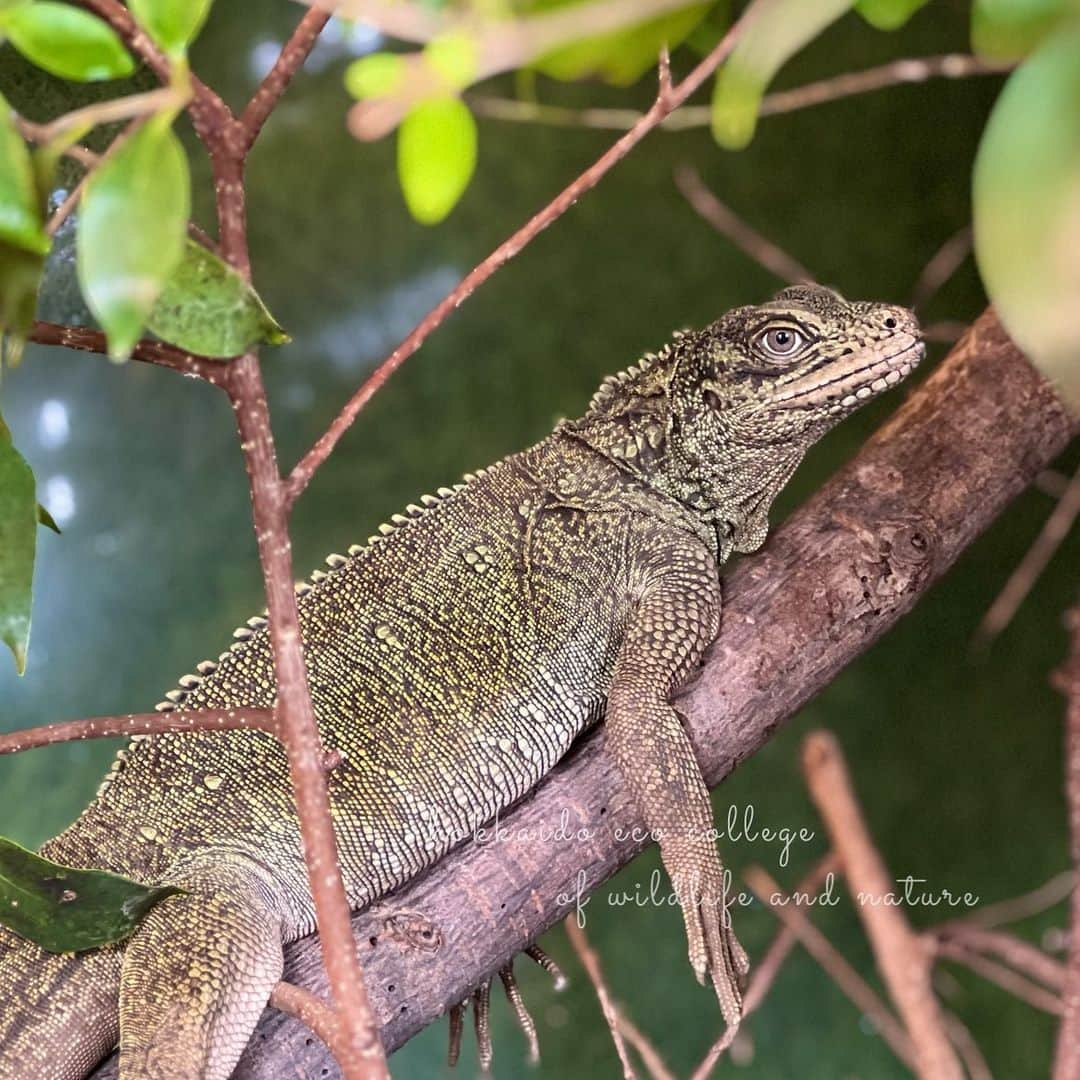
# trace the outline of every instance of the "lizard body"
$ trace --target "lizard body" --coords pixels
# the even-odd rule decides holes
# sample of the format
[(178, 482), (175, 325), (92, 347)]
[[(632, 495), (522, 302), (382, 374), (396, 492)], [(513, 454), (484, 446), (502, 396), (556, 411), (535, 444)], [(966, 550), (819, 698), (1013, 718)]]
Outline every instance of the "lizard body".
[[(401, 514), (365, 547), (331, 558), (298, 599), (308, 676), (323, 745), (342, 757), (328, 779), (345, 886), (356, 910), (412, 878), (539, 782), (583, 731), (603, 717), (621, 771), (655, 833), (684, 912), (691, 962), (699, 978), (711, 977), (727, 1022), (738, 1023), (745, 958), (727, 923), (707, 790), (671, 697), (695, 670), (720, 623), (719, 565), (734, 551), (753, 551), (764, 539), (769, 505), (813, 441), (865, 400), (899, 381), (923, 355), (918, 329), (911, 313), (885, 305), (849, 303), (829, 290), (809, 286), (784, 290), (771, 304), (735, 310), (704, 330), (681, 334), (660, 353), (605, 381), (580, 419), (562, 422), (549, 437)], [(123, 1079), (229, 1076), (282, 970), (282, 943), (310, 933), (315, 926), (284, 751), (268, 733), (234, 732), (141, 736), (122, 753), (94, 802), (72, 826), (41, 849), (55, 862), (110, 869), (148, 883), (179, 884), (186, 892), (160, 902), (125, 943), (72, 957), (52, 956), (0, 927), (0, 1076), (78, 1080), (119, 1041)], [(265, 619), (255, 618), (229, 650), (184, 680), (163, 708), (273, 706), (275, 688)]]

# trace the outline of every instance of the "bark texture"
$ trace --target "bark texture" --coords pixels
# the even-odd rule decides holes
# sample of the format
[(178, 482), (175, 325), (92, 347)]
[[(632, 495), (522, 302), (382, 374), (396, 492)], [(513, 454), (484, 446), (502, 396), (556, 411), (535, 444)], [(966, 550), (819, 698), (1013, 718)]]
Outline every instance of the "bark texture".
[[(904, 615), (992, 520), (1067, 444), (1080, 427), (988, 310), (865, 447), (777, 531), (761, 553), (744, 560), (726, 577), (722, 629), (699, 678), (680, 701), (709, 784), (715, 785), (766, 742), (778, 726)], [(462, 846), (414, 883), (353, 918), (370, 999), (388, 1052), (400, 1046), (572, 909), (578, 893), (591, 891), (639, 852), (645, 844), (625, 836), (643, 825), (607, 754), (602, 729), (587, 738), (536, 791), (502, 819), (498, 839)], [(326, 1049), (300, 1022), (269, 1009), (235, 1076), (244, 1080), (339, 1075)], [(308, 938), (287, 949), (286, 978), (319, 994), (327, 992), (317, 938)], [(112, 1060), (95, 1073), (99, 1080), (116, 1075)], [(577, 838), (551, 839), (560, 824)]]

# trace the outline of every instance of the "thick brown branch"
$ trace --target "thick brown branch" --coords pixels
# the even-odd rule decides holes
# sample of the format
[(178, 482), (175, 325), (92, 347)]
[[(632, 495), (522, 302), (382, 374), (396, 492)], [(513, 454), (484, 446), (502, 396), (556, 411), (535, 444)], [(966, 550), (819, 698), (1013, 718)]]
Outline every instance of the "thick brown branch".
[(226, 710), (201, 710), (141, 713), (73, 720), (22, 730), (0, 735), (0, 755), (14, 753), (56, 743), (106, 737), (129, 737), (140, 734), (155, 734), (167, 732), (222, 731), (243, 728), (277, 732), (272, 711), (258, 708), (235, 708)]
[(675, 87), (662, 85), (653, 105), (626, 134), (616, 141), (600, 158), (462, 279), (450, 293), (432, 309), (360, 387), (312, 448), (292, 470), (287, 483), (288, 499), (290, 506), (307, 486), (316, 471), (373, 396), (408, 358), (417, 351), (430, 334), (479, 287), (589, 191), (654, 128), (692, 95), (730, 52), (748, 15), (756, 9), (752, 3), (740, 20), (724, 36), (706, 58)]
[[(707, 777), (713, 786), (765, 743), (783, 722), (900, 619), (1019, 492), (1058, 455), (1078, 428), (1048, 385), (1008, 339), (994, 316), (988, 312), (859, 454), (779, 529), (761, 553), (740, 563), (725, 581), (726, 605), (721, 632), (694, 687), (680, 701)], [(630, 830), (643, 825), (607, 752), (602, 729), (585, 741), (530, 797), (501, 819), (499, 835), (464, 846), (411, 885), (353, 917), (373, 1007), (387, 1050), (399, 1046), (498, 969), (642, 849)], [(330, 1061), (300, 1025), (269, 1012), (236, 1075), (241, 1078), (281, 1078), (285, 1060), (294, 1074), (316, 1075)], [(321, 994), (325, 987), (317, 940), (307, 939), (288, 948), (288, 978)], [(398, 926), (424, 924), (429, 935), (403, 939)], [(586, 911), (594, 919), (618, 918), (596, 901)], [(574, 838), (545, 840), (562, 822)], [(656, 963), (683, 965), (681, 956), (655, 956)]]
[[(167, 343), (145, 340), (137, 343), (131, 357), (139, 361), (169, 368), (190, 376), (195, 376), (219, 386), (224, 384), (228, 367), (224, 362), (191, 354)], [(35, 320), (27, 339), (41, 345), (50, 345), (107, 355), (108, 351), (106, 338), (102, 332), (84, 327), (70, 326)]]

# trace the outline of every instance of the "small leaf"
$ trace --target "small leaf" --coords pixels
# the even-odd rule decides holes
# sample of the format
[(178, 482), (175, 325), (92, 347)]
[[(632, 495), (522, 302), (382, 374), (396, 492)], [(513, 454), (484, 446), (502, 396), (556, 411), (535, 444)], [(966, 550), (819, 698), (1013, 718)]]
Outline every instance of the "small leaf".
[(971, 15), (971, 32), (972, 50), (983, 59), (1004, 62), (1016, 61), (1030, 54), (1066, 14), (1071, 0), (974, 0)]
[(76, 952), (96, 948), (122, 940), (130, 935), (150, 910), (160, 901), (183, 891), (175, 886), (149, 887), (108, 871), (77, 869), (54, 863), (39, 856), (4, 837), (0, 837), (0, 923), (51, 953)]
[(715, 140), (724, 148), (735, 150), (744, 148), (752, 139), (762, 96), (773, 76), (786, 60), (852, 7), (854, 0), (819, 0), (811, 4), (803, 0), (759, 0), (753, 19), (749, 20), (732, 53), (717, 76), (712, 103), (712, 129)]
[(183, 55), (202, 27), (210, 10), (212, 0), (130, 0), (128, 5), (138, 22), (164, 51), (175, 57)]
[(998, 98), (985, 129), (976, 159), (973, 182), (973, 202), (976, 258), (985, 286), (1005, 327), (1043, 373), (1056, 381), (1065, 398), (1080, 413), (1080, 321), (1077, 317), (1077, 298), (1080, 294), (1080, 80), (1080, 23), (1057, 29), (1009, 79)]
[(404, 57), (399, 54), (377, 52), (354, 61), (345, 70), (345, 85), (348, 93), (358, 100), (363, 100), (392, 95), (404, 83), (406, 63)]
[(904, 25), (914, 13), (926, 4), (929, 0), (860, 0), (855, 6), (857, 11), (866, 21), (879, 30), (890, 31), (895, 30)]
[(49, 250), (50, 241), (43, 228), (42, 208), (29, 150), (15, 126), (12, 109), (0, 94), (0, 240), (37, 254), (44, 254)]
[(257, 342), (281, 344), (291, 340), (271, 315), (254, 289), (240, 275), (217, 256), (188, 238), (182, 260), (166, 284), (148, 318), (147, 327), (163, 340), (199, 355), (223, 358), (240, 355)]
[(436, 37), (425, 47), (424, 54), (429, 64), (445, 82), (447, 89), (460, 90), (471, 84), (476, 77), (478, 69), (478, 47), (475, 39), (472, 35), (461, 32), (451, 32)]
[(33, 571), (37, 523), (37, 502), (35, 496), (35, 481), (30, 467), (14, 447), (7, 427), (0, 417), (0, 640), (12, 650), (19, 675), (24, 672), (30, 628)]
[(474, 118), (466, 106), (457, 98), (443, 98), (422, 102), (410, 111), (401, 125), (397, 146), (398, 175), (407, 206), (415, 219), (424, 224), (435, 225), (446, 217), (465, 191), (475, 169), (477, 154), (477, 131)]
[(38, 0), (31, 4), (23, 4), (3, 14), (3, 28), (10, 41), (27, 59), (52, 74), (63, 78), (81, 81), (94, 81), (129, 76), (134, 70), (134, 62), (119, 38), (109, 25), (95, 15), (74, 6), (49, 0)]
[(38, 294), (46, 257), (0, 242), (0, 364), (14, 367), (19, 363), (36, 313)]
[(77, 227), (77, 268), (82, 295), (107, 334), (110, 354), (115, 360), (128, 358), (157, 299), (183, 255), (190, 201), (190, 176), (185, 152), (173, 131), (158, 116), (142, 128), (91, 176), (86, 188)]
[(57, 534), (62, 535), (61, 530), (50, 513), (42, 504), (37, 503), (37, 520), (39, 524), (48, 528)]

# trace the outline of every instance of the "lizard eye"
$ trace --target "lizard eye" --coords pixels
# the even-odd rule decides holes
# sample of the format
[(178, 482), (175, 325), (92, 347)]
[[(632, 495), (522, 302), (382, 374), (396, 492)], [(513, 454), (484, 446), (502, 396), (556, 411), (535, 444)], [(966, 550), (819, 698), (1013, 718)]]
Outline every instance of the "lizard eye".
[(800, 331), (790, 327), (777, 327), (763, 331), (757, 335), (753, 343), (767, 358), (782, 359), (788, 359), (799, 353), (807, 343), (807, 337)]

